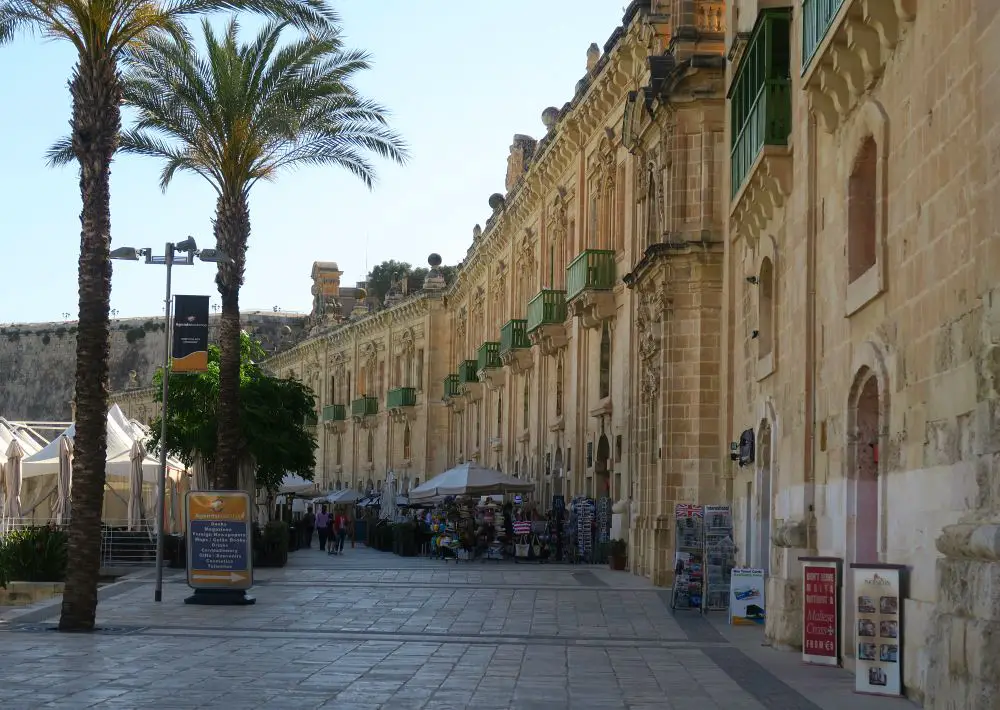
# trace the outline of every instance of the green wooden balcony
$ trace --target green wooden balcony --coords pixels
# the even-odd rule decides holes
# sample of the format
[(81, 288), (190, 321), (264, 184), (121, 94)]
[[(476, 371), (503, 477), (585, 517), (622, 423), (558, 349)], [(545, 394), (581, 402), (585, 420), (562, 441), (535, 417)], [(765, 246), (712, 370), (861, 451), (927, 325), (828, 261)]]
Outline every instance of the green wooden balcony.
[(819, 47), (822, 43), (834, 20), (846, 0), (803, 0), (802, 7), (802, 53), (801, 70), (803, 74), (807, 71)]
[(456, 397), (460, 395), (459, 386), (459, 374), (449, 374), (443, 381), (443, 398), (447, 399), (452, 397)]
[(378, 414), (378, 402), (377, 398), (370, 396), (363, 396), (352, 401), (351, 406), (351, 411), (352, 417), (359, 417), (372, 416)]
[(460, 384), (473, 383), (478, 383), (479, 381), (477, 373), (478, 365), (477, 360), (464, 360), (459, 366), (457, 376)]
[(615, 281), (615, 252), (611, 250), (601, 250), (589, 249), (584, 251), (573, 260), (567, 268), (567, 281), (566, 300), (571, 301), (586, 290), (608, 290), (613, 288)]
[(526, 325), (526, 335), (545, 325), (560, 325), (564, 323), (567, 317), (566, 292), (561, 290), (544, 289), (528, 302)]
[(791, 8), (780, 8), (761, 11), (729, 92), (732, 131), (731, 164), (731, 197), (735, 197), (743, 186), (757, 158), (766, 146), (787, 146), (791, 123), (790, 35)]
[(322, 414), (322, 418), (324, 422), (333, 421), (345, 421), (347, 418), (346, 406), (342, 404), (331, 404), (323, 407)]
[(482, 344), (477, 353), (477, 370), (481, 370), (492, 369), (501, 367), (501, 363), (499, 354), (500, 350), (500, 343), (496, 341), (487, 341)]
[(527, 320), (521, 319), (512, 319), (503, 325), (501, 329), (499, 352), (502, 355), (516, 349), (526, 349), (532, 347), (527, 334)]
[(389, 390), (387, 394), (387, 409), (397, 409), (405, 407), (412, 407), (416, 405), (416, 389), (412, 387), (400, 387)]
[(318, 415), (314, 412), (310, 412), (304, 416), (304, 427), (316, 427), (318, 423)]

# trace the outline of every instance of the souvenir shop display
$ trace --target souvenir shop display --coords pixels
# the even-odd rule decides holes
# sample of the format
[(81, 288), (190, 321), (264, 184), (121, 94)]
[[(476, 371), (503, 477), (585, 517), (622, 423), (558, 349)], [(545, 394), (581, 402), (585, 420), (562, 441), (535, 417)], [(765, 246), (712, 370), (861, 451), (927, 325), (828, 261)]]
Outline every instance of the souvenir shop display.
[(571, 514), (569, 530), (573, 538), (573, 551), (577, 561), (588, 563), (593, 561), (594, 555), (594, 535), (596, 511), (596, 505), (593, 500), (585, 498), (574, 498), (570, 507)]
[(704, 604), (705, 610), (729, 610), (732, 571), (736, 565), (732, 515), (730, 506), (706, 505), (704, 509), (704, 529), (706, 586)]
[(673, 609), (700, 610), (703, 602), (704, 562), (704, 510), (702, 506), (687, 504), (676, 504), (675, 509), (675, 533), (674, 580), (671, 605)]

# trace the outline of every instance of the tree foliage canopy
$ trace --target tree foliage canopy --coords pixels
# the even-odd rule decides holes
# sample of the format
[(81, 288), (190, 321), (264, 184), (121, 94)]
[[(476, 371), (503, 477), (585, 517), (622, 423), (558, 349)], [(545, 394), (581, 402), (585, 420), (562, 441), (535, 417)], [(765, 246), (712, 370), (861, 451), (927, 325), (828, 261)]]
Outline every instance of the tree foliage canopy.
[[(240, 420), (242, 428), (242, 455), (252, 457), (256, 464), (255, 473), (258, 486), (276, 490), (287, 472), (312, 480), (315, 463), (316, 438), (306, 423), (315, 419), (316, 398), (309, 387), (294, 379), (279, 379), (264, 372), (257, 363), (266, 355), (245, 331), (241, 336), (240, 400)], [(198, 454), (210, 466), (214, 458), (217, 442), (217, 411), (219, 388), (219, 348), (210, 345), (208, 371), (201, 374), (170, 374), (167, 442), (169, 453), (190, 464)], [(150, 447), (158, 446), (161, 425), (158, 419), (154, 424)], [(157, 388), (157, 401), (162, 401), (162, 369), (153, 377)]]
[[(414, 268), (410, 263), (390, 259), (379, 264), (372, 268), (367, 277), (367, 285), (370, 294), (376, 296), (381, 303), (389, 291), (394, 281), (404, 278), (411, 278), (422, 282), (430, 270), (425, 267)], [(458, 267), (442, 265), (439, 269), (449, 285), (453, 282)]]

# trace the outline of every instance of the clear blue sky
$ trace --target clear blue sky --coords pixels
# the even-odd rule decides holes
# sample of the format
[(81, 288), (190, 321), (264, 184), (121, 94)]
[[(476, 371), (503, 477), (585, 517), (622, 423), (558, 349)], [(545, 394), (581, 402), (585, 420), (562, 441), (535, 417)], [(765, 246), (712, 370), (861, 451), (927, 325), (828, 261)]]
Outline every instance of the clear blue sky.
[[(542, 137), (541, 110), (563, 105), (585, 72), (587, 46), (596, 41), (601, 47), (622, 18), (624, 0), (522, 0), (462, 2), (439, 0), (348, 0), (338, 4), (348, 45), (371, 51), (375, 67), (356, 82), (361, 91), (391, 109), (393, 125), (410, 144), (413, 159), (405, 168), (379, 163), (379, 181), (372, 193), (348, 174), (332, 168), (309, 168), (283, 174), (276, 183), (257, 185), (251, 195), (252, 231), (245, 284), (240, 301), (244, 309), (310, 310), (309, 273), (313, 260), (338, 261), (348, 285), (365, 277), (365, 267), (393, 257), (423, 266), (429, 252), (439, 252), (448, 264), (464, 258), (474, 223), (486, 223), (489, 194), (503, 191), (508, 148), (515, 132)], [(0, 49), (0, 135), (4, 144), (0, 182), (0, 323), (76, 318), (80, 199), (75, 168), (50, 169), (43, 164), (46, 147), (66, 132), (71, 106), (66, 83), (75, 57), (69, 45), (24, 36)], [(213, 191), (197, 177), (180, 176), (164, 195), (158, 188), (159, 165), (151, 159), (121, 157), (112, 170), (112, 237), (114, 246), (151, 246), (161, 254), (164, 242), (194, 236), (202, 247), (212, 245)], [(121, 317), (162, 314), (163, 268), (120, 261), (114, 269), (112, 305)], [(211, 265), (175, 269), (175, 293), (211, 294), (217, 304)], [(258, 23), (246, 21), (243, 30), (253, 32)]]

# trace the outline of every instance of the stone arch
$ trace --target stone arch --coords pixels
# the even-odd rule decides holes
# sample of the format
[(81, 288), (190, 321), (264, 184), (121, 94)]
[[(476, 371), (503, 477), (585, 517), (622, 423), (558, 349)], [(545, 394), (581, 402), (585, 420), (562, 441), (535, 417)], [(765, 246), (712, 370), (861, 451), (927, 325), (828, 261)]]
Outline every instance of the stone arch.
[(755, 273), (757, 280), (756, 289), (758, 344), (757, 378), (761, 379), (775, 371), (778, 327), (777, 323), (778, 307), (778, 273), (777, 246), (772, 236), (768, 235), (760, 237), (755, 255)]
[(884, 107), (877, 100), (869, 99), (861, 106), (841, 153), (841, 174), (845, 176), (847, 253), (845, 277), (848, 287), (846, 309), (847, 315), (851, 315), (880, 294), (885, 289), (885, 255), (888, 224), (888, 183), (889, 119)]
[[(848, 566), (853, 562), (879, 562), (885, 549), (886, 515), (886, 463), (884, 454), (888, 437), (890, 381), (884, 351), (881, 346), (870, 340), (855, 345), (851, 370), (854, 374), (846, 400), (847, 411), (845, 432), (846, 444), (843, 473), (845, 490), (844, 505), (846, 586), (852, 588), (854, 571)], [(844, 633), (854, 628), (856, 614), (853, 605), (845, 605)], [(847, 643), (844, 655), (854, 655), (854, 647)]]

